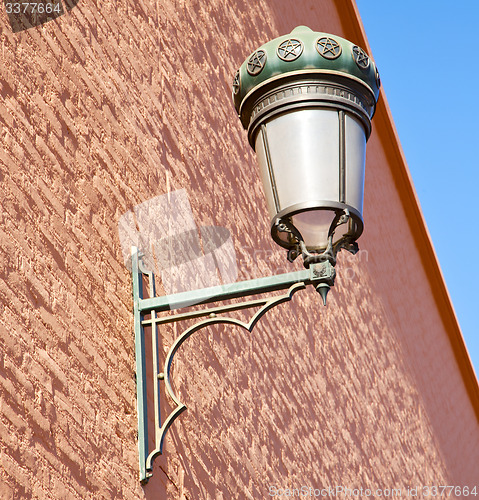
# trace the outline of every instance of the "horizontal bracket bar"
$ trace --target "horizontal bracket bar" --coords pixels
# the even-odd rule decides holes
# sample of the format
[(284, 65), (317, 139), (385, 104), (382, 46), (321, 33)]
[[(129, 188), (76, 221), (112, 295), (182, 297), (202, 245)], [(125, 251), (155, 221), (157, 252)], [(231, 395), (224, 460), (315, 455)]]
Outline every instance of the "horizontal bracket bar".
[(191, 304), (199, 305), (224, 300), (228, 300), (241, 297), (287, 289), (295, 283), (303, 282), (309, 285), (313, 280), (312, 276), (313, 270), (308, 269), (297, 272), (287, 273), (275, 276), (261, 278), (191, 291), (179, 293), (172, 295), (149, 298), (140, 300), (139, 305), (140, 311), (143, 313), (154, 311), (158, 312), (177, 309), (184, 307)]

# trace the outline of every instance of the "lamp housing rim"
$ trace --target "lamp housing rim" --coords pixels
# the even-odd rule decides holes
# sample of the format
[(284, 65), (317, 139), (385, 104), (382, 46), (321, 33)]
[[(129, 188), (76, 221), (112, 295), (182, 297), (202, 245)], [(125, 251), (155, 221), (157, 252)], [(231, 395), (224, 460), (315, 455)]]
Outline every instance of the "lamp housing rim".
[(269, 85), (265, 81), (265, 86), (261, 88), (262, 92), (255, 95), (255, 100), (251, 99), (245, 103), (244, 115), (249, 119), (246, 127), (248, 131), (248, 139), (251, 146), (255, 151), (256, 134), (260, 126), (279, 114), (306, 109), (328, 109), (343, 110), (358, 119), (364, 128), (367, 141), (371, 133), (371, 118), (374, 112), (375, 104), (374, 98), (360, 82), (355, 83), (345, 78), (341, 75), (334, 77), (328, 74), (321, 73), (322, 78), (311, 77), (311, 73), (299, 72), (285, 78), (281, 85)]
[[(332, 222), (333, 227), (334, 220), (338, 220), (340, 216), (347, 212), (353, 221), (354, 225), (354, 230), (351, 234), (349, 231), (338, 240), (335, 244), (336, 245), (342, 241), (348, 240), (350, 242), (355, 241), (362, 235), (364, 228), (363, 219), (361, 213), (355, 208), (348, 204), (329, 200), (313, 200), (291, 205), (277, 213), (271, 220), (271, 236), (276, 243), (284, 248), (289, 250), (295, 248), (299, 242), (295, 241), (286, 242), (280, 238), (278, 234), (279, 230), (278, 227), (281, 222), (287, 220), (292, 226), (291, 217), (302, 213), (316, 211), (334, 211), (336, 215)], [(317, 251), (323, 251), (327, 247), (320, 247), (312, 249), (308, 245), (308, 248)]]
[[(307, 75), (334, 75), (348, 79), (361, 85), (367, 90), (375, 105), (379, 96), (380, 82), (379, 73), (374, 62), (361, 47), (339, 36), (322, 32), (315, 32), (305, 26), (299, 26), (290, 33), (276, 38), (264, 44), (255, 51), (245, 60), (236, 74), (233, 85), (233, 101), (244, 128), (248, 128), (249, 120), (247, 111), (248, 107), (247, 103), (259, 93), (265, 86), (274, 85), (284, 79), (293, 77), (298, 74)], [(280, 50), (284, 44), (289, 45), (290, 59), (281, 57)], [(329, 54), (319, 46), (321, 40), (327, 40)], [(337, 53), (332, 56), (333, 47), (337, 48)], [(374, 109), (370, 117), (374, 114)]]

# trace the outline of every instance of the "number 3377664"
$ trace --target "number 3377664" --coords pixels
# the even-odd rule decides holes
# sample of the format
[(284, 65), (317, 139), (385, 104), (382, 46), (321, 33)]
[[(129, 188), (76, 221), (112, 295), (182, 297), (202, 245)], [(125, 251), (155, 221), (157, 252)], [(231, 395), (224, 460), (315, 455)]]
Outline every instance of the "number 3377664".
[(15, 2), (13, 3), (6, 3), (6, 10), (7, 14), (35, 13), (48, 13), (46, 14), (55, 13), (61, 13), (61, 5), (59, 2), (55, 4), (53, 3), (21, 2)]

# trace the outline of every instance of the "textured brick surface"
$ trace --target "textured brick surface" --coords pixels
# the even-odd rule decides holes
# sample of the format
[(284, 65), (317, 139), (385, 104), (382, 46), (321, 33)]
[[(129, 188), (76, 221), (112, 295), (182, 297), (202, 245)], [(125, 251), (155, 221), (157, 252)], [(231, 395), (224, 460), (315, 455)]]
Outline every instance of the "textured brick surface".
[[(268, 487), (335, 486), (383, 488), (441, 484), (468, 485), (478, 484), (479, 428), (410, 229), (390, 169), (394, 167), (376, 130), (369, 141), (363, 252), (355, 258), (340, 256), (337, 284), (325, 309), (312, 289), (303, 292), (268, 316), (250, 335), (235, 328), (210, 328), (179, 352), (174, 367), (174, 387), (188, 408), (166, 439), (165, 454), (155, 461), (154, 476), (144, 488), (138, 482), (131, 283), (123, 260), (117, 225), (120, 216), (140, 203), (172, 190), (186, 188), (197, 225), (228, 227), (233, 234), (241, 280), (289, 270), (283, 254), (269, 239), (266, 210), (255, 162), (229, 99), (232, 77), (246, 55), (262, 43), (301, 24), (346, 36), (333, 1), (207, 1), (182, 0), (109, 2), (82, 1), (69, 13), (40, 27), (13, 35), (5, 14), (1, 20), (0, 180), (3, 194), (0, 227), (0, 498), (161, 498), (215, 499), (268, 498)], [(161, 332), (164, 347), (178, 335), (178, 329), (165, 327)]]

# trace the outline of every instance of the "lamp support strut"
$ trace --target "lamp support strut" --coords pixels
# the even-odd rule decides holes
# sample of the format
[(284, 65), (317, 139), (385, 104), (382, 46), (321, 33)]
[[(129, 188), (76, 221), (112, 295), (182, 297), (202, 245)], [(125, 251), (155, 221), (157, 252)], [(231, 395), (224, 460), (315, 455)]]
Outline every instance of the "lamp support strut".
[[(139, 459), (140, 481), (144, 483), (151, 477), (153, 460), (162, 453), (165, 435), (174, 421), (186, 408), (173, 391), (171, 384), (171, 368), (175, 354), (185, 341), (194, 333), (209, 325), (218, 324), (231, 324), (239, 326), (250, 332), (263, 315), (278, 304), (291, 300), (293, 294), (309, 285), (314, 285), (325, 301), (327, 289), (334, 284), (335, 272), (333, 265), (327, 260), (311, 264), (309, 268), (304, 270), (250, 280), (165, 296), (156, 296), (153, 273), (143, 268), (141, 260), (141, 255), (136, 247), (132, 247), (131, 255), (134, 308), (134, 328), (135, 340)], [(173, 343), (166, 356), (163, 371), (160, 372), (158, 354), (158, 325), (188, 320), (203, 318), (186, 329)], [(145, 332), (147, 326), (151, 326), (154, 414), (154, 431), (155, 445), (153, 450), (149, 451)], [(193, 305), (202, 305), (273, 292), (287, 289), (284, 294), (213, 307), (206, 307), (200, 310), (189, 311), (163, 316), (157, 316), (161, 312), (180, 309)], [(174, 403), (175, 407), (162, 424), (160, 413), (160, 383), (164, 383), (165, 390)], [(218, 316), (224, 313), (251, 308), (258, 308), (248, 323), (226, 316)], [(143, 298), (144, 275), (149, 277), (149, 298)]]

